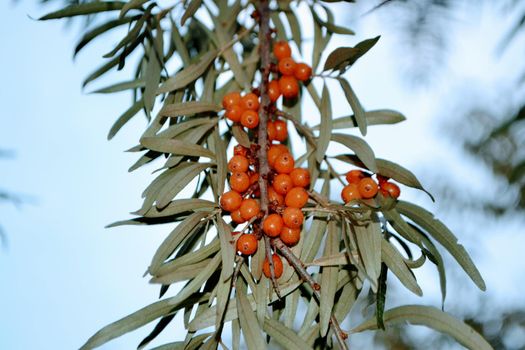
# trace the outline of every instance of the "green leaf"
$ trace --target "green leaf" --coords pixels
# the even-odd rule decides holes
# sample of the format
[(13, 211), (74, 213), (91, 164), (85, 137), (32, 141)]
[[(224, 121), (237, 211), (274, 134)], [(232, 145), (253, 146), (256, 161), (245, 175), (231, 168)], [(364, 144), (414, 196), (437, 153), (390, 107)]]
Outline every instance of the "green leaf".
[(288, 6), (287, 10), (284, 12), (289, 24), (292, 34), (292, 38), (293, 40), (296, 44), (300, 53), (302, 50), (302, 41), (301, 28), (295, 12)]
[(174, 76), (165, 81), (159, 88), (157, 92), (159, 94), (165, 93), (183, 88), (197, 79), (202, 76), (205, 71), (209, 66), (215, 59), (217, 55), (218, 51), (216, 50), (210, 50), (205, 53), (200, 59), (199, 61), (185, 68)]
[(331, 139), (334, 141), (344, 145), (354, 151), (357, 157), (371, 172), (378, 173), (378, 167), (374, 153), (371, 147), (362, 139), (356, 136), (336, 133), (331, 134)]
[[(367, 126), (375, 125), (392, 124), (396, 124), (407, 119), (400, 113), (396, 111), (385, 109), (382, 110), (373, 110), (365, 112), (366, 122)], [(357, 127), (358, 125), (355, 115), (351, 115), (333, 119), (333, 129), (340, 129)], [(313, 130), (319, 129), (320, 125), (317, 125), (312, 127)]]
[(303, 350), (312, 349), (312, 347), (310, 346), (294, 332), (289, 328), (285, 327), (281, 322), (266, 317), (264, 320), (263, 330), (278, 343), (285, 349), (290, 350)]
[(263, 335), (256, 317), (252, 309), (252, 305), (248, 300), (245, 293), (245, 288), (240, 288), (241, 279), (238, 279), (236, 286), (236, 300), (238, 316), (246, 344), (249, 350), (261, 350), (266, 349), (266, 344)]
[(209, 265), (211, 259), (207, 259), (193, 264), (186, 264), (176, 269), (172, 270), (168, 273), (156, 276), (150, 279), (150, 283), (155, 284), (169, 285), (174, 283), (191, 279), (195, 278), (201, 271)]
[(121, 18), (124, 17), (127, 12), (132, 9), (136, 9), (140, 8), (143, 4), (149, 1), (150, 0), (130, 0), (129, 2), (125, 4), (121, 10), (119, 17)]
[(245, 147), (250, 148), (251, 143), (249, 137), (242, 127), (237, 124), (236, 124), (232, 126), (232, 133), (234, 137), (238, 143)]
[(114, 56), (120, 49), (133, 42), (139, 36), (140, 32), (143, 27), (146, 20), (146, 15), (139, 17), (139, 19), (125, 37), (121, 39), (119, 43), (109, 52), (103, 55), (103, 58), (110, 58)]
[(372, 290), (377, 293), (378, 287), (378, 280), (381, 270), (381, 242), (382, 238), (381, 229), (379, 223), (374, 221), (365, 226), (353, 226), (355, 232), (359, 253), (363, 262), (367, 275), (371, 283)]
[(378, 283), (378, 289), (376, 299), (376, 319), (377, 325), (379, 329), (385, 330), (384, 320), (383, 318), (385, 307), (386, 296), (387, 288), (387, 282), (388, 268), (383, 262), (381, 265), (381, 272), (379, 276)]
[(208, 112), (218, 112), (223, 108), (220, 106), (212, 103), (196, 101), (189, 101), (191, 102), (186, 102), (170, 104), (163, 106), (161, 110), (159, 111), (159, 115), (169, 117), (187, 116), (194, 115), (199, 113)]
[(215, 159), (215, 155), (208, 149), (200, 145), (187, 142), (175, 139), (171, 139), (156, 137), (145, 137), (140, 140), (141, 144), (148, 149), (164, 153), (169, 153), (179, 155), (195, 156), (200, 157), (205, 157)]
[(350, 105), (354, 113), (355, 119), (362, 135), (365, 136), (367, 132), (367, 122), (364, 109), (361, 104), (351, 86), (347, 80), (343, 78), (339, 78), (340, 85), (344, 91), (346, 98)]
[(330, 70), (334, 70), (345, 71), (348, 67), (352, 65), (361, 57), (367, 52), (376, 44), (380, 37), (381, 36), (377, 36), (377, 37), (370, 39), (365, 40), (359, 43), (354, 47), (340, 47), (336, 49), (328, 56), (324, 66), (324, 71)]
[[(320, 299), (319, 303), (320, 307), (319, 319), (320, 327), (320, 334), (324, 337), (328, 333), (330, 318), (332, 314), (337, 284), (337, 276), (339, 268), (337, 267), (330, 267), (326, 266), (322, 268), (320, 285), (322, 286), (320, 293)], [(328, 226), (323, 256), (330, 256), (338, 253), (340, 236), (338, 231), (336, 222), (333, 220), (328, 223)]]
[(465, 249), (462, 245), (458, 243), (458, 239), (454, 235), (440, 220), (434, 218), (433, 214), (414, 204), (403, 201), (399, 201), (395, 208), (402, 214), (413, 220), (418, 225), (426, 231), (442, 245), (446, 248), (472, 280), (481, 290), (485, 290), (486, 286), (484, 280)]
[(217, 216), (217, 228), (221, 246), (222, 264), (221, 277), (222, 281), (226, 281), (232, 276), (234, 268), (234, 264), (235, 250), (232, 243), (232, 230), (230, 226), (223, 220), (221, 215), (219, 213)]
[(126, 4), (125, 2), (117, 1), (105, 1), (103, 2), (98, 1), (86, 3), (81, 4), (71, 5), (62, 9), (48, 14), (38, 19), (41, 20), (60, 19), (60, 18), (77, 16), (82, 15), (87, 15), (97, 13), (122, 9)]
[(161, 194), (157, 201), (157, 207), (162, 208), (166, 207), (177, 194), (203, 170), (207, 168), (212, 164), (208, 163), (193, 163), (188, 166), (182, 169), (175, 174), (166, 184), (160, 194)]
[[(439, 310), (433, 307), (414, 305), (407, 305), (388, 310), (384, 315), (384, 320), (386, 325), (403, 324), (407, 322), (414, 325), (421, 325), (426, 326), (451, 336), (468, 349), (479, 350), (493, 350), (490, 344), (480, 335), (474, 331), (471, 327), (450, 315)], [(374, 319), (366, 321), (350, 331), (354, 333), (361, 332), (365, 330), (373, 330), (377, 329), (377, 325)]]
[(225, 141), (221, 137), (218, 128), (215, 128), (213, 135), (214, 140), (216, 149), (217, 176), (217, 193), (219, 194), (224, 193), (224, 188), (227, 175), (228, 171), (227, 164), (227, 158)]
[(129, 23), (133, 20), (138, 19), (135, 17), (120, 18), (122, 19), (111, 20), (100, 25), (90, 30), (85, 33), (77, 44), (74, 51), (74, 57), (89, 43), (97, 37), (102, 34), (108, 31), (121, 25)]
[(314, 19), (317, 24), (326, 28), (329, 32), (338, 34), (347, 35), (355, 35), (355, 32), (347, 28), (340, 26), (334, 24), (329, 21), (323, 21), (318, 15), (315, 10), (312, 9), (312, 14)]
[(332, 134), (332, 114), (330, 96), (327, 86), (325, 84), (322, 92), (320, 113), (321, 115), (321, 124), (319, 138), (316, 151), (316, 158), (319, 163), (322, 161), (326, 153)]
[(177, 296), (156, 302), (141, 309), (103, 328), (90, 338), (88, 340), (79, 350), (86, 350), (95, 348), (101, 346), (109, 341), (149, 323), (158, 318), (175, 312), (188, 305), (192, 305), (197, 302), (207, 300), (206, 296), (196, 295), (192, 297), (180, 300)]
[(144, 80), (138, 79), (134, 79), (136, 80), (127, 81), (119, 83), (114, 84), (109, 86), (92, 91), (91, 93), (100, 93), (102, 94), (119, 92), (131, 89), (143, 88), (146, 85)]
[(181, 21), (181, 25), (183, 26), (187, 20), (188, 19), (193, 16), (200, 7), (202, 2), (202, 0), (191, 0), (182, 16)]
[(418, 296), (422, 296), (422, 291), (415, 278), (413, 274), (410, 270), (405, 263), (403, 258), (401, 254), (397, 250), (397, 249), (384, 239), (381, 242), (381, 254), (382, 259), (387, 266), (392, 271), (405, 287), (411, 291)]
[(153, 109), (155, 101), (157, 88), (158, 88), (161, 77), (161, 72), (163, 64), (163, 32), (160, 26), (158, 26), (154, 43), (151, 43), (148, 54), (148, 61), (146, 67), (146, 76), (145, 78), (146, 82), (143, 95), (145, 108), (148, 116)]
[(158, 270), (163, 263), (174, 251), (185, 238), (189, 234), (195, 231), (197, 227), (204, 223), (203, 219), (209, 215), (209, 212), (195, 212), (189, 216), (175, 227), (175, 228), (161, 244), (155, 253), (148, 269), (151, 275), (155, 275)]
[(141, 99), (137, 101), (130, 107), (130, 108), (121, 115), (113, 125), (110, 130), (107, 137), (108, 140), (111, 140), (126, 123), (142, 109), (143, 104), (143, 100)]
[(172, 201), (166, 207), (161, 210), (155, 207), (152, 207), (148, 210), (144, 212), (138, 211), (133, 214), (142, 215), (147, 218), (155, 218), (173, 216), (182, 213), (190, 211), (196, 211), (201, 210), (206, 211), (210, 211), (216, 207), (216, 203), (203, 199), (190, 198), (186, 199), (180, 199)]

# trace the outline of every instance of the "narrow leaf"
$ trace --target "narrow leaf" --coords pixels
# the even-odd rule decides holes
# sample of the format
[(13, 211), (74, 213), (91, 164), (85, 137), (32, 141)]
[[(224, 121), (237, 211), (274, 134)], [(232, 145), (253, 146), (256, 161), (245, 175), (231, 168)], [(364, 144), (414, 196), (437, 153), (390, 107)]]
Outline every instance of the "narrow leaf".
[(321, 120), (320, 128), (319, 141), (317, 145), (316, 156), (317, 162), (321, 163), (326, 153), (332, 134), (332, 109), (331, 104), (330, 97), (326, 83), (323, 88), (321, 100), (321, 106), (320, 110)]
[(334, 141), (344, 145), (354, 151), (356, 155), (371, 172), (378, 173), (378, 168), (373, 150), (364, 140), (356, 136), (336, 133), (331, 134), (331, 139)]
[(107, 1), (101, 2), (97, 1), (93, 2), (71, 5), (62, 9), (48, 14), (38, 19), (43, 20), (57, 19), (67, 17), (71, 17), (83, 15), (87, 15), (96, 13), (116, 10), (120, 10), (127, 3), (119, 1)]
[(204, 157), (215, 159), (215, 155), (208, 149), (200, 145), (191, 143), (184, 141), (173, 139), (169, 139), (157, 137), (148, 137), (140, 139), (140, 142), (143, 146), (151, 150), (166, 153), (191, 156)]
[(141, 99), (137, 101), (128, 109), (128, 110), (121, 115), (113, 125), (110, 130), (107, 137), (108, 140), (111, 140), (126, 123), (142, 109), (143, 104), (143, 100)]
[(367, 132), (367, 122), (364, 109), (361, 104), (351, 86), (347, 80), (343, 78), (338, 79), (348, 101), (354, 113), (355, 119), (362, 135), (365, 136)]

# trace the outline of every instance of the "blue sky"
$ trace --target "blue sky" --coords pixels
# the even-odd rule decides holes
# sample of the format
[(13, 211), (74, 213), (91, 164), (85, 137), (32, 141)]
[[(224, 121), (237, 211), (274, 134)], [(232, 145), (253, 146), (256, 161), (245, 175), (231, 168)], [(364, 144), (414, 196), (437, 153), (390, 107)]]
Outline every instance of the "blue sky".
[[(156, 248), (168, 232), (168, 228), (119, 227), (108, 230), (103, 226), (125, 217), (140, 206), (140, 194), (152, 178), (148, 169), (129, 174), (127, 170), (137, 155), (122, 152), (135, 144), (146, 124), (145, 119), (135, 118), (111, 143), (106, 140), (107, 132), (116, 118), (128, 105), (129, 97), (124, 94), (104, 96), (87, 94), (81, 90), (82, 78), (99, 64), (101, 54), (118, 39), (109, 36), (107, 43), (89, 48), (73, 62), (72, 53), (79, 32), (77, 26), (68, 27), (62, 22), (36, 22), (27, 16), (38, 17), (43, 11), (28, 0), (14, 7), (8, 0), (0, 3), (1, 65), (4, 69), (0, 89), (1, 115), (0, 148), (15, 150), (15, 158), (0, 161), (0, 186), (24, 197), (27, 203), (18, 208), (8, 204), (0, 204), (0, 222), (9, 237), (9, 246), (0, 253), (0, 349), (76, 349), (99, 328), (154, 301), (159, 288), (148, 284), (142, 276)], [(441, 136), (444, 110), (448, 116), (469, 86), (486, 93), (485, 87), (496, 86), (507, 89), (501, 78), (509, 75), (521, 61), (518, 49), (514, 47), (500, 59), (492, 52), (503, 27), (501, 20), (486, 7), (469, 17), (465, 11), (461, 12), (448, 61), (439, 78), (430, 86), (420, 89), (409, 89), (403, 79), (400, 60), (390, 58), (398, 43), (393, 27), (384, 24), (385, 17), (369, 16), (354, 22), (360, 40), (382, 34), (379, 44), (352, 69), (349, 79), (367, 109), (390, 108), (402, 111), (408, 118), (407, 122), (391, 127), (372, 127), (367, 138), (378, 156), (398, 162), (412, 169), (423, 181), (440, 169), (449, 168), (464, 178), (469, 175), (469, 187), (484, 189), (489, 178), (480, 164), (460, 153), (450, 140)], [(463, 220), (408, 189), (405, 195), (439, 214), (454, 230), (461, 232), (460, 239), (472, 254), (487, 282), (490, 308), (524, 305), (521, 296), (523, 285), (516, 288), (515, 274), (524, 269), (519, 248), (525, 244), (521, 220), (513, 218), (497, 221), (481, 217)], [(448, 306), (459, 314), (471, 312), (477, 304), (460, 309), (466, 296), (479, 301), (482, 294), (470, 283), (462, 283), (451, 276)], [(433, 268), (426, 268), (418, 275), (425, 294), (423, 299), (408, 297), (410, 302), (419, 302), (439, 306), (438, 280)], [(103, 349), (128, 349), (135, 346), (148, 329), (145, 329), (112, 342)], [(453, 276), (461, 276), (459, 269), (451, 263), (446, 269)], [(495, 93), (486, 97), (495, 100), (502, 97)], [(495, 196), (496, 192), (489, 189), (487, 196)], [(501, 255), (501, 246), (510, 249)]]

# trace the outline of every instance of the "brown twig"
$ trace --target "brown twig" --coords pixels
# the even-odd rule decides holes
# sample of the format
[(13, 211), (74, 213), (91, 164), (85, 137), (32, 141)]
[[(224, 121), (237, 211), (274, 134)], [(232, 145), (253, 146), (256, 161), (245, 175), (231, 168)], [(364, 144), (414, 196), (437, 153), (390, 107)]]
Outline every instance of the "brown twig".
[[(314, 295), (319, 302), (321, 297), (320, 292), (321, 287), (312, 277), (306, 270), (306, 266), (302, 262), (279, 238), (276, 238), (271, 241), (273, 246), (283, 255), (294, 268), (301, 278), (311, 286)], [(330, 317), (330, 323), (332, 326), (337, 340), (341, 348), (346, 350), (349, 349), (347, 344), (345, 340), (348, 338), (348, 334), (341, 329), (339, 323), (333, 313), (332, 313)]]

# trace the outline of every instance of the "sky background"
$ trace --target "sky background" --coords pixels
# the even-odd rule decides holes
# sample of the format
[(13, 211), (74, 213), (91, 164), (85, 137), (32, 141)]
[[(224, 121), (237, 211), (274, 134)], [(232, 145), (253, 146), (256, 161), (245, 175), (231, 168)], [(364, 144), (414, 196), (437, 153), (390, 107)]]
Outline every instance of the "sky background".
[[(109, 143), (106, 134), (116, 118), (130, 104), (127, 94), (99, 95), (87, 94), (95, 87), (81, 88), (82, 79), (101, 63), (101, 55), (119, 40), (117, 35), (107, 36), (103, 43), (93, 45), (73, 61), (72, 52), (79, 35), (79, 26), (56, 22), (38, 22), (34, 20), (46, 11), (27, 0), (15, 6), (10, 0), (0, 2), (0, 32), (2, 79), (0, 86), (0, 149), (13, 150), (12, 159), (0, 159), (0, 187), (18, 195), (25, 201), (19, 208), (7, 203), (0, 203), (0, 223), (8, 237), (8, 245), (0, 251), (0, 349), (75, 349), (100, 328), (156, 300), (159, 289), (142, 276), (154, 252), (169, 231), (169, 227), (146, 227), (128, 226), (104, 229), (109, 223), (130, 217), (128, 213), (140, 207), (142, 190), (152, 179), (150, 167), (130, 174), (127, 170), (137, 155), (122, 152), (136, 144), (147, 121), (136, 117)], [(347, 45), (381, 34), (380, 42), (350, 70), (349, 79), (366, 109), (392, 108), (403, 112), (409, 120), (395, 126), (371, 127), (366, 138), (378, 157), (389, 159), (412, 169), (432, 193), (433, 182), (444, 174), (455, 174), (450, 180), (464, 185), (474, 192), (497, 201), (501, 188), (480, 163), (464, 154), (448, 135), (448, 128), (464, 106), (483, 99), (491, 106), (503, 100), (508, 101), (517, 67), (522, 67), (520, 42), (515, 42), (502, 57), (493, 52), (509, 22), (491, 6), (481, 6), (475, 11), (466, 5), (457, 9), (455, 25), (450, 27), (452, 41), (443, 67), (429, 84), (417, 88), (406, 81), (407, 64), (396, 26), (382, 13), (359, 17), (367, 7), (359, 6), (349, 18), (358, 35), (350, 41), (333, 43)], [(515, 278), (525, 271), (521, 250), (525, 243), (522, 218), (511, 216), (498, 220), (486, 215), (457, 215), (438, 203), (434, 204), (416, 191), (404, 189), (403, 195), (432, 211), (452, 228), (472, 255), (487, 283), (487, 293), (481, 293), (449, 258), (447, 268), (449, 279), (447, 309), (459, 316), (472, 315), (483, 306), (485, 318), (514, 307), (525, 308), (523, 282)], [(401, 291), (387, 301), (389, 307), (404, 303), (440, 305), (439, 282), (434, 268), (430, 266), (417, 272), (425, 297), (418, 298)], [(151, 328), (147, 327), (104, 345), (103, 349), (133, 349)], [(524, 330), (509, 338), (510, 343), (525, 346)], [(170, 340), (183, 336), (174, 327), (159, 339)], [(355, 336), (354, 342), (364, 342), (364, 336)], [(427, 331), (419, 331), (420, 336), (428, 336)]]

